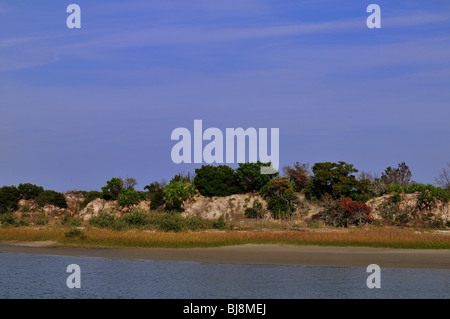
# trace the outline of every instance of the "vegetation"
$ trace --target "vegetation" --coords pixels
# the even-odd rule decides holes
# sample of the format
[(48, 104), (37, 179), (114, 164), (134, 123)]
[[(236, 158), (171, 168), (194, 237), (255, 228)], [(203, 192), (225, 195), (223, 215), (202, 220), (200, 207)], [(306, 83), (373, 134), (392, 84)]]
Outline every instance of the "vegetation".
[(255, 163), (239, 163), (239, 166), (236, 170), (236, 179), (240, 188), (240, 192), (244, 193), (258, 191), (267, 184), (270, 180), (276, 176), (276, 174), (261, 174), (261, 167), (270, 166), (270, 163), (263, 163), (259, 161)]
[[(247, 218), (252, 218), (261, 219), (264, 217), (265, 213), (263, 207), (263, 205), (259, 200), (255, 199), (251, 207), (248, 207), (246, 203), (244, 206), (245, 207), (245, 211), (244, 213)], [(249, 201), (249, 200), (247, 197), (246, 200), (247, 204)]]
[(18, 209), (18, 205), (20, 198), (20, 193), (18, 189), (14, 186), (5, 186), (1, 188), (0, 189), (0, 214), (4, 214), (4, 213), (16, 211)]
[(165, 199), (165, 210), (170, 211), (180, 212), (184, 211), (183, 202), (193, 197), (196, 191), (195, 185), (190, 182), (184, 181), (181, 179), (176, 177), (170, 181), (168, 185), (165, 186), (163, 190)]
[(210, 165), (204, 165), (200, 168), (195, 170), (196, 175), (194, 179), (194, 184), (202, 196), (227, 196), (235, 194), (238, 194), (242, 192), (239, 183), (238, 177), (236, 171), (230, 167), (225, 165), (214, 166)]
[(125, 188), (120, 194), (118, 198), (119, 205), (123, 207), (128, 207), (134, 205), (138, 205), (141, 200), (145, 199), (145, 195), (144, 195), (140, 192), (131, 188)]
[(286, 178), (278, 178), (269, 181), (263, 188), (261, 192), (267, 201), (268, 207), (272, 214), (274, 218), (285, 218), (291, 216), (295, 209), (295, 205), (298, 199), (295, 193), (294, 189), (295, 187), (293, 182), (291, 182)]
[(249, 244), (275, 244), (298, 245), (343, 246), (353, 246), (393, 248), (432, 249), (450, 249), (450, 237), (426, 231), (417, 231), (413, 229), (390, 229), (374, 227), (368, 230), (364, 229), (342, 230), (329, 232), (267, 231), (249, 231), (193, 232), (186, 231), (176, 232), (160, 232), (130, 231), (129, 229), (115, 230), (107, 228), (87, 228), (82, 231), (86, 236), (84, 237), (72, 235), (66, 236), (67, 229), (59, 228), (35, 229), (27, 227), (5, 227), (0, 233), (0, 241), (18, 240), (23, 241), (54, 241), (56, 246), (77, 247), (154, 247), (177, 248), (210, 247)]
[(219, 218), (219, 220), (206, 220), (194, 217), (183, 217), (178, 213), (160, 213), (158, 214), (148, 213), (138, 210), (133, 210), (133, 211), (118, 218), (115, 218), (115, 212), (104, 212), (95, 217), (92, 217), (89, 221), (90, 225), (102, 228), (109, 228), (114, 230), (133, 229), (131, 228), (151, 229), (165, 231), (172, 231), (177, 232), (189, 230), (222, 229), (226, 228), (227, 225), (223, 218)]
[(107, 185), (101, 188), (103, 193), (103, 198), (107, 200), (116, 200), (118, 199), (120, 194), (123, 189), (124, 185), (123, 180), (122, 178), (112, 178), (111, 180), (107, 181)]
[[(53, 205), (63, 209), (68, 207), (64, 194), (28, 183), (0, 188), (0, 220), (3, 230), (12, 235), (11, 229), (31, 228), (36, 225), (45, 230), (53, 227), (59, 229), (54, 234), (61, 243), (75, 243), (91, 245), (101, 241), (98, 234), (108, 234), (112, 239), (113, 245), (120, 245), (117, 240), (134, 231), (141, 233), (188, 233), (193, 231), (222, 230), (228, 234), (230, 230), (251, 230), (260, 231), (265, 228), (289, 230), (302, 228), (337, 227), (350, 231), (362, 226), (366, 228), (382, 225), (399, 227), (440, 228), (450, 227), (449, 223), (436, 212), (442, 204), (450, 200), (450, 189), (429, 184), (411, 182), (412, 174), (405, 162), (399, 164), (397, 168), (387, 167), (379, 179), (364, 172), (357, 176), (358, 170), (351, 164), (342, 162), (328, 162), (315, 163), (309, 171), (309, 165), (297, 162), (292, 166), (284, 166), (282, 176), (261, 174), (260, 169), (268, 163), (241, 163), (236, 169), (223, 165), (216, 166), (205, 165), (195, 170), (196, 175), (177, 174), (168, 183), (154, 182), (144, 187), (146, 192), (136, 190), (137, 181), (133, 178), (112, 177), (100, 191), (83, 192), (84, 198), (78, 207), (83, 210), (93, 199), (118, 200), (118, 211), (105, 211), (85, 222), (75, 217), (73, 207), (65, 211), (67, 215), (58, 220), (53, 219), (46, 205)], [(198, 193), (204, 196), (227, 196), (246, 193), (262, 197), (264, 201), (246, 199), (244, 216), (239, 220), (230, 220), (229, 216), (219, 215), (217, 220), (208, 220), (195, 216), (184, 216), (185, 205), (190, 200), (195, 200)], [(304, 243), (384, 246), (385, 242), (378, 237), (365, 241), (348, 236), (344, 239), (325, 241), (311, 235), (293, 235), (283, 238), (265, 232), (259, 235), (255, 233), (246, 238), (243, 234), (228, 235), (221, 240), (216, 241), (209, 237), (204, 245), (219, 245), (232, 243), (264, 242), (271, 242), (277, 238), (282, 242), (292, 242), (294, 237)], [(372, 210), (368, 204), (368, 200), (383, 195), (381, 204), (376, 208), (378, 219), (374, 221)], [(310, 220), (300, 220), (300, 214), (309, 210), (314, 205), (319, 208)], [(150, 200), (150, 210), (138, 210), (134, 207), (143, 200)], [(136, 235), (147, 238), (147, 243), (129, 240), (122, 245), (157, 245), (157, 241), (148, 244), (148, 238), (143, 235)], [(418, 246), (413, 240), (407, 244), (413, 247), (433, 246), (418, 240)], [(390, 241), (386, 246), (393, 247), (401, 246), (401, 239)], [(193, 239), (191, 245), (196, 246), (203, 244)], [(86, 226), (86, 232), (76, 227)], [(405, 199), (410, 200), (409, 204), (405, 206)], [(189, 238), (186, 234), (178, 238)], [(443, 246), (450, 245), (444, 240)], [(8, 237), (0, 233), (0, 238)]]
[(42, 192), (41, 192), (37, 198), (36, 199), (36, 203), (42, 207), (43, 206), (48, 205), (52, 205), (56, 206), (60, 208), (68, 208), (67, 203), (64, 195), (55, 191), (51, 190), (46, 190)]
[(38, 186), (30, 183), (26, 183), (24, 184), (19, 184), (18, 188), (17, 188), (19, 192), (21, 198), (28, 200), (32, 199), (36, 199), (44, 190), (43, 187)]
[(165, 198), (164, 191), (165, 183), (154, 182), (144, 187), (148, 192), (148, 196), (151, 202), (150, 203), (150, 208), (151, 210), (155, 210), (159, 208), (165, 204)]

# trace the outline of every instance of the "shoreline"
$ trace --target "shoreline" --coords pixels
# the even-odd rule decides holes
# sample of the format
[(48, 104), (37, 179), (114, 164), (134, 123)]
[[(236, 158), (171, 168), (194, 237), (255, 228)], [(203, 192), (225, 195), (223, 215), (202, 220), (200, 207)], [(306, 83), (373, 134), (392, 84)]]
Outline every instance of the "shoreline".
[(53, 242), (0, 242), (0, 253), (13, 253), (36, 254), (81, 257), (93, 257), (119, 259), (189, 262), (229, 264), (317, 266), (330, 267), (366, 267), (371, 264), (377, 264), (382, 268), (441, 269), (450, 269), (450, 250), (444, 249), (409, 249), (387, 248), (356, 247), (316, 246), (305, 246), (262, 244), (249, 244), (209, 248), (76, 248), (70, 248), (50, 247)]

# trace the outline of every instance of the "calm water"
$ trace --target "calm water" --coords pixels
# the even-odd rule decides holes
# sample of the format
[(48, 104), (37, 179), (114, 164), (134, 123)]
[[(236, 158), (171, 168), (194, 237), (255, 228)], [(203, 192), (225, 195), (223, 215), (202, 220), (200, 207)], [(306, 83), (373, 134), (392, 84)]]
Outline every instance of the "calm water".
[[(183, 262), (168, 262), (141, 260), (126, 260), (95, 258), (22, 254), (0, 253), (0, 298), (140, 298), (181, 298), (185, 299), (200, 298), (280, 298), (285, 299), (298, 298), (450, 298), (450, 270), (381, 269), (381, 289), (368, 289), (365, 282), (369, 275), (364, 268), (343, 268), (215, 264)], [(81, 289), (68, 289), (65, 281), (69, 275), (66, 271), (68, 264), (78, 264), (81, 269)]]

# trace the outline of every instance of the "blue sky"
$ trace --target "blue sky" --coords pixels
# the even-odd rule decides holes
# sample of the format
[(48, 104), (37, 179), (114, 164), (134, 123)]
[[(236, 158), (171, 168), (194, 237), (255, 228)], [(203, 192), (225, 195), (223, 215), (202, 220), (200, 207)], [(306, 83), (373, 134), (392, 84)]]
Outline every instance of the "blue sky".
[[(430, 184), (450, 159), (450, 3), (446, 1), (350, 1), (293, 0), (281, 1), (254, 0), (224, 1), (191, 0), (140, 1), (85, 1), (22, 1), (0, 1), (0, 185), (17, 185), (22, 182), (30, 182), (60, 191), (100, 189), (111, 176), (136, 177), (140, 189), (154, 180), (169, 179), (178, 172), (193, 172), (198, 165), (173, 163), (169, 154), (175, 142), (170, 139), (171, 131), (180, 126), (193, 130), (194, 119), (202, 119), (204, 128), (280, 128), (280, 166), (301, 162), (346, 161), (360, 170), (380, 174), (388, 166), (395, 166), (403, 160), (409, 165), (416, 181)], [(82, 29), (68, 29), (66, 7), (71, 3), (77, 3), (82, 9)], [(366, 7), (372, 3), (380, 4), (382, 12), (382, 29), (368, 29)]]

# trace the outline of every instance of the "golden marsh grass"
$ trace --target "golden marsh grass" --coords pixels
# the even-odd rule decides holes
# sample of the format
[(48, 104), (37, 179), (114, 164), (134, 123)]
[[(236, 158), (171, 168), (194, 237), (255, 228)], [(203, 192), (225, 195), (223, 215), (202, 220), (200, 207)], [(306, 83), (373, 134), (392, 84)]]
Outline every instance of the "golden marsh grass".
[(87, 227), (81, 230), (87, 238), (73, 237), (66, 237), (65, 233), (71, 228), (63, 227), (45, 227), (39, 228), (28, 226), (30, 227), (5, 227), (0, 229), (0, 241), (54, 241), (57, 246), (90, 248), (97, 247), (113, 248), (120, 247), (151, 247), (174, 248), (212, 247), (247, 244), (274, 244), (297, 245), (346, 246), (359, 246), (393, 248), (419, 248), (450, 249), (450, 234), (409, 229), (368, 228), (364, 229), (318, 229), (302, 231), (285, 230), (215, 231), (171, 232), (152, 231), (137, 229), (122, 230), (118, 231), (104, 228)]

